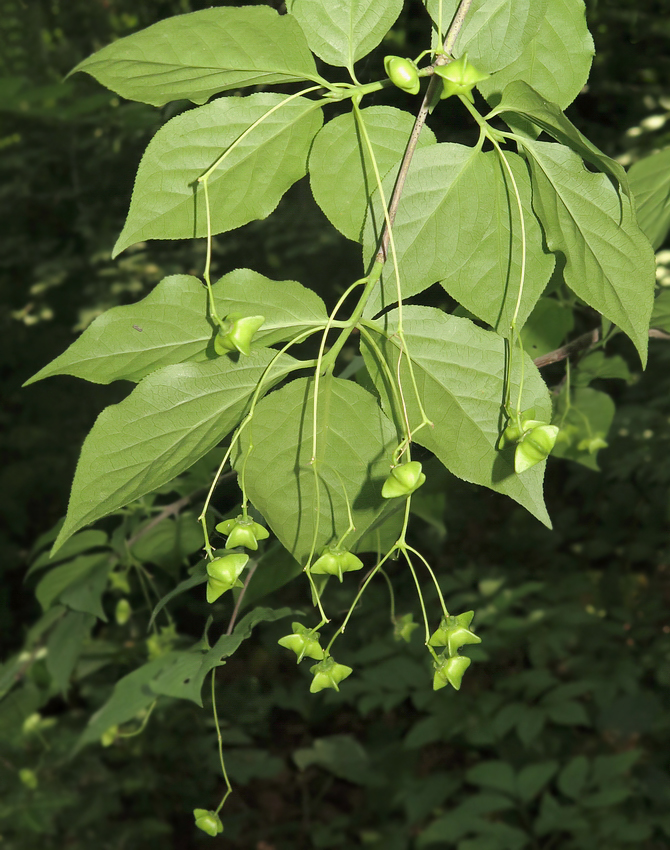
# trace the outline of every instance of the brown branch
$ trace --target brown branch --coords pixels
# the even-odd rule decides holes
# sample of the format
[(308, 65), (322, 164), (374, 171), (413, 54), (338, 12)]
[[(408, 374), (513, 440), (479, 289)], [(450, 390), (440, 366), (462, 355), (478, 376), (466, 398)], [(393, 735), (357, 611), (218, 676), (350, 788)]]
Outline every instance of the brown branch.
[(569, 343), (553, 351), (539, 357), (534, 360), (535, 365), (539, 368), (561, 361), (592, 347), (600, 340), (601, 332), (599, 327), (578, 337)]
[[(208, 487), (203, 487), (169, 504), (146, 525), (127, 540), (127, 546), (129, 549), (165, 519), (169, 517), (177, 514), (199, 496), (207, 491)], [(217, 482), (217, 486), (222, 481), (232, 477), (235, 473), (232, 471), (220, 476)]]
[[(591, 348), (599, 342), (601, 337), (601, 330), (597, 328), (578, 337), (574, 340), (559, 348), (535, 359), (534, 364), (539, 368), (564, 360), (576, 354)], [(653, 328), (649, 330), (649, 337), (667, 340), (670, 340), (670, 334), (660, 330)]]
[[(376, 257), (376, 262), (386, 263), (390, 234), (390, 229), (393, 225), (404, 187), (405, 182), (417, 145), (420, 133), (425, 123), (438, 88), (443, 84), (439, 77), (432, 76), (415, 121), (400, 167), (388, 209), (388, 219), (385, 223), (378, 251)], [(473, 0), (461, 0), (457, 11), (447, 33), (444, 43), (444, 52), (450, 53), (463, 24)], [(431, 68), (447, 64), (451, 61), (448, 56), (442, 54), (437, 56)]]

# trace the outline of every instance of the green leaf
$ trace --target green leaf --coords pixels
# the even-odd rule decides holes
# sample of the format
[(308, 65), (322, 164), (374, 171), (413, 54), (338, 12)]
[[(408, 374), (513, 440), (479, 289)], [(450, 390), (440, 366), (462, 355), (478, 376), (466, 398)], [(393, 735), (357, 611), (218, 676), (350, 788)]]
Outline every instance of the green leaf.
[[(365, 218), (372, 210), (370, 199), (377, 189), (376, 178), (367, 146), (358, 126), (354, 112), (348, 112), (328, 122), (317, 134), (309, 156), (310, 183), (315, 200), (334, 226), (352, 241), (361, 241)], [(414, 116), (405, 111), (385, 106), (377, 106), (364, 109), (360, 113), (365, 125), (381, 179), (391, 172), (394, 179), (414, 123)], [(418, 140), (419, 147), (435, 144), (434, 133), (424, 125)], [(376, 221), (376, 233), (382, 222)]]
[(538, 129), (546, 132), (560, 143), (572, 149), (588, 162), (592, 164), (599, 170), (610, 175), (621, 187), (628, 197), (631, 191), (626, 173), (621, 165), (603, 153), (581, 133), (563, 113), (559, 104), (553, 102), (523, 81), (517, 81), (509, 84), (503, 91), (501, 100), (489, 117), (500, 114), (504, 115), (510, 112), (528, 119), (536, 125)]
[(325, 3), (321, 0), (290, 0), (287, 4), (288, 12), (296, 18), (306, 37), (311, 50), (330, 65), (346, 67), (352, 71), (354, 63), (369, 53), (378, 45), (397, 19), (403, 7), (403, 0), (341, 0)]
[(365, 784), (369, 781), (371, 769), (368, 754), (358, 741), (348, 734), (343, 734), (314, 739), (311, 747), (298, 749), (293, 752), (293, 758), (299, 770), (303, 771), (311, 765), (317, 765), (337, 777), (358, 784)]
[(316, 465), (310, 463), (313, 451), (313, 380), (298, 379), (270, 395), (257, 405), (251, 425), (243, 431), (233, 464), (243, 478), (247, 494), (287, 550), (302, 564), (306, 563), (315, 537), (317, 555), (327, 544), (335, 542), (347, 530), (348, 522), (345, 494), (351, 507), (356, 531), (346, 538), (346, 547), (350, 548), (376, 520), (392, 510), (381, 497), (381, 486), (389, 471), (392, 453), (398, 442), (396, 430), (383, 414), (373, 396), (353, 382), (325, 376), (319, 383)]
[(499, 761), (480, 762), (466, 772), (466, 777), (467, 781), (473, 784), (494, 789), (508, 794), (513, 793), (515, 785), (515, 775), (513, 769), (507, 762)]
[(594, 351), (581, 359), (572, 373), (572, 382), (574, 386), (581, 387), (586, 386), (596, 379), (622, 379), (628, 382), (633, 379), (627, 362), (619, 355), (608, 356), (602, 351)]
[[(610, 396), (603, 392), (587, 387), (578, 387), (571, 390), (569, 395), (564, 391), (557, 397), (552, 423), (559, 426), (559, 436), (552, 452), (554, 456), (573, 460), (591, 469), (598, 470), (597, 450), (592, 453), (586, 448), (577, 448), (583, 440), (590, 440), (598, 436), (606, 440), (614, 417), (615, 405)], [(562, 440), (560, 432), (564, 432), (570, 439)]]
[(300, 27), (289, 16), (280, 16), (272, 9), (261, 5), (242, 8), (215, 8), (172, 17), (112, 43), (77, 65), (73, 72), (86, 71), (107, 87), (126, 98), (160, 106), (174, 100), (187, 99), (201, 105), (217, 92), (249, 86), (319, 79), (313, 59)]
[[(473, 0), (452, 51), (455, 58), (467, 54), (468, 59), (481, 71), (492, 73), (506, 66), (517, 58), (536, 33), (547, 8), (548, 0)], [(423, 0), (433, 21), (437, 27), (440, 4), (442, 8), (442, 42), (461, 0)]]
[(561, 345), (574, 326), (574, 315), (570, 308), (549, 297), (541, 297), (538, 301), (521, 331), (521, 336), (524, 348), (533, 359), (556, 349)]
[(544, 7), (536, 34), (525, 44), (521, 53), (508, 65), (477, 87), (492, 105), (496, 104), (501, 92), (511, 82), (523, 80), (543, 97), (564, 109), (575, 99), (588, 79), (594, 52), (593, 40), (587, 27), (583, 0), (550, 0)]
[(264, 315), (267, 319), (253, 337), (253, 345), (272, 345), (292, 339), (304, 330), (326, 326), (328, 315), (324, 302), (315, 292), (292, 280), (274, 281), (250, 269), (236, 269), (219, 279), (213, 286), (214, 299), (218, 313), (223, 317), (231, 313), (240, 313), (244, 315)]
[(173, 275), (163, 279), (150, 294), (136, 304), (114, 307), (98, 317), (68, 349), (26, 382), (25, 386), (52, 375), (68, 374), (101, 384), (106, 384), (119, 379), (137, 381), (161, 367), (197, 358), (205, 359), (207, 345), (213, 335), (213, 326), (207, 319), (207, 291), (197, 278), (187, 275)]
[[(101, 413), (84, 443), (75, 475), (66, 520), (54, 545), (54, 551), (77, 530), (140, 497), (169, 481), (190, 466), (224, 438), (239, 422), (260, 379), (275, 353), (261, 348), (236, 362), (226, 356), (206, 363), (190, 363), (165, 367), (145, 378), (125, 400), (108, 408)], [(296, 367), (296, 361), (285, 355), (264, 386), (266, 390)]]
[[(144, 533), (144, 526), (140, 526), (135, 533), (139, 538), (130, 548), (131, 555), (142, 563), (152, 563), (169, 570), (178, 569), (188, 556), (201, 549), (203, 545), (203, 529), (193, 513), (184, 512), (173, 518), (167, 517)], [(150, 524), (155, 520), (149, 519), (146, 524)]]
[[(417, 294), (439, 279), (447, 291), (467, 309), (502, 332), (507, 331), (516, 305), (521, 275), (522, 240), (518, 206), (508, 174), (495, 152), (482, 152), (456, 144), (436, 144), (415, 153), (393, 229), (403, 298)], [(517, 154), (507, 153), (506, 158), (513, 172), (522, 200), (527, 244), (525, 284), (517, 324), (522, 325), (545, 287), (553, 268), (553, 259), (544, 250), (541, 230), (531, 204), (530, 182), (526, 165)], [(391, 252), (378, 288), (374, 290), (364, 314), (370, 316), (397, 300), (397, 284)], [(369, 220), (365, 229), (365, 255), (370, 258), (376, 251), (378, 234)], [(391, 184), (385, 187), (389, 198)]]
[(319, 102), (270, 93), (259, 93), (244, 97), (227, 97), (177, 116), (163, 126), (149, 143), (139, 167), (127, 220), (113, 251), (114, 257), (131, 244), (147, 239), (182, 239), (206, 236), (207, 219), (203, 186), (196, 182), (225, 154), (224, 158), (208, 179), (212, 234), (225, 232), (270, 214), (288, 188), (305, 173), (309, 147), (322, 122)]
[(586, 782), (589, 771), (589, 761), (584, 755), (578, 755), (573, 758), (561, 771), (556, 782), (561, 793), (573, 799), (580, 799)]
[(658, 328), (670, 333), (670, 290), (662, 290), (656, 297), (654, 301), (652, 315), (650, 322), (650, 327), (654, 328)]
[(590, 726), (591, 722), (585, 709), (580, 703), (573, 700), (566, 700), (561, 702), (547, 705), (547, 713), (549, 717), (554, 723), (564, 725), (573, 725)]
[(630, 183), (636, 202), (638, 224), (656, 250), (664, 241), (670, 229), (670, 146), (644, 158), (633, 164), (628, 173)]
[(164, 607), (169, 602), (174, 598), (192, 588), (204, 583), (208, 580), (207, 569), (207, 560), (203, 560), (190, 570), (190, 577), (183, 580), (174, 588), (162, 597), (153, 609), (149, 623), (147, 628), (150, 629), (157, 616)]
[(88, 555), (82, 555), (69, 562), (51, 569), (40, 581), (35, 590), (35, 594), (45, 612), (57, 600), (66, 589), (84, 580), (98, 570), (103, 569), (110, 570), (113, 565), (110, 559), (109, 553), (99, 553)]
[(647, 357), (648, 329), (652, 309), (655, 284), (655, 265), (653, 251), (648, 241), (637, 225), (629, 202), (617, 192), (606, 175), (587, 172), (580, 158), (571, 150), (561, 145), (527, 140), (522, 142), (529, 155), (533, 186), (533, 203), (545, 229), (548, 248), (565, 256), (564, 278), (569, 287), (588, 304), (622, 329), (635, 343), (644, 367)]
[(77, 611), (90, 614), (106, 622), (107, 618), (102, 607), (102, 596), (106, 589), (109, 575), (116, 562), (114, 558), (108, 557), (102, 562), (70, 584), (60, 595), (60, 602)]
[(249, 582), (241, 604), (241, 611), (288, 583), (302, 573), (302, 567), (280, 544), (276, 543), (264, 551), (258, 562), (258, 567), (251, 578)]
[[(103, 385), (121, 379), (137, 381), (162, 367), (188, 361), (200, 362), (219, 357), (213, 353), (214, 324), (208, 317), (207, 290), (197, 278), (187, 275), (173, 275), (163, 279), (150, 294), (136, 304), (116, 307), (99, 316), (66, 351), (28, 380), (25, 385), (56, 374), (69, 374)], [(249, 269), (237, 269), (222, 277), (213, 287), (215, 306), (222, 318), (233, 311), (248, 315), (269, 315), (265, 323), (254, 336), (253, 345), (270, 345), (289, 339), (307, 328), (326, 324), (328, 317), (323, 301), (311, 290), (294, 281), (274, 281)]]
[(256, 625), (264, 621), (271, 622), (294, 613), (288, 608), (276, 610), (265, 608), (257, 608), (238, 623), (231, 635), (223, 635), (209, 651), (175, 651), (169, 652), (135, 670), (117, 682), (109, 699), (90, 719), (76, 746), (76, 752), (88, 743), (98, 740), (103, 733), (112, 726), (120, 725), (132, 719), (155, 700), (158, 695), (164, 694), (192, 701), (202, 706), (200, 693), (204, 679), (209, 671), (225, 662), (249, 636)]
[[(55, 557), (51, 557), (49, 551), (43, 552), (31, 565), (26, 574), (26, 578), (34, 572), (47, 567), (53, 567), (58, 563), (72, 558), (88, 550), (107, 546), (108, 536), (104, 531), (96, 529), (90, 529), (75, 535), (63, 545)], [(48, 542), (53, 542), (56, 535)]]
[(557, 771), (559, 766), (557, 761), (550, 760), (526, 766), (519, 773), (516, 778), (516, 784), (517, 792), (522, 801), (527, 802), (537, 795), (547, 784)]
[(55, 687), (62, 692), (66, 691), (69, 680), (83, 647), (84, 642), (89, 636), (92, 628), (95, 623), (95, 616), (77, 611), (67, 611), (63, 617), (50, 634), (47, 645), (46, 667), (53, 679)]
[(239, 647), (243, 641), (250, 637), (254, 627), (261, 622), (273, 622), (295, 613), (289, 607), (275, 610), (268, 608), (257, 608), (241, 619), (231, 634), (223, 634), (213, 647), (206, 652), (198, 651), (170, 653), (170, 660), (149, 680), (149, 687), (154, 693), (192, 701), (202, 706), (201, 692), (205, 677), (214, 668), (222, 665)]
[[(504, 423), (501, 416), (505, 359), (505, 341), (495, 333), (478, 328), (469, 320), (451, 316), (433, 308), (406, 306), (403, 310), (403, 330), (424, 409), (435, 427), (426, 426), (414, 434), (414, 440), (434, 452), (441, 462), (455, 475), (507, 495), (522, 505), (548, 527), (550, 523), (542, 494), (545, 461), (520, 475), (514, 473), (513, 446), (498, 451), (499, 436)], [(524, 390), (520, 405), (523, 410), (534, 406), (537, 417), (548, 421), (552, 412), (547, 387), (530, 359), (526, 356)], [(395, 311), (369, 327), (394, 376), (396, 372), (401, 343), (394, 334), (397, 320)], [(379, 368), (375, 353), (364, 336), (362, 342), (365, 360), (386, 411), (394, 410), (385, 375)], [(415, 429), (421, 420), (404, 355), (400, 372), (411, 427)], [(516, 355), (512, 378), (511, 397), (515, 401), (519, 388), (519, 359)]]

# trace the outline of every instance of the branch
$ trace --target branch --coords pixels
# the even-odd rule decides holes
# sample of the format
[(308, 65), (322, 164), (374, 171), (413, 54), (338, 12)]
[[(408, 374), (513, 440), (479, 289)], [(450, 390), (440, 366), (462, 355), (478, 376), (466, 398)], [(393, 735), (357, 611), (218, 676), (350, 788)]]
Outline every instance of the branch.
[[(207, 491), (208, 487), (203, 487), (169, 504), (146, 525), (138, 531), (127, 540), (127, 546), (130, 548), (164, 520), (169, 517), (177, 514), (199, 496)], [(236, 474), (233, 472), (229, 472), (219, 477), (216, 485)]]
[[(407, 174), (417, 146), (419, 136), (429, 113), (430, 104), (434, 102), (434, 97), (442, 83), (441, 77), (432, 76), (411, 133), (389, 204), (388, 213), (388, 223), (384, 225), (379, 249), (376, 256), (376, 262), (386, 263), (390, 233), (389, 225), (393, 225), (404, 187)], [(457, 11), (447, 33), (444, 43), (444, 52), (450, 54), (473, 0), (461, 0)], [(447, 64), (451, 61), (447, 55), (441, 54), (435, 60), (431, 68)]]
[[(580, 352), (590, 349), (600, 341), (601, 337), (601, 332), (599, 327), (578, 337), (569, 343), (553, 351), (539, 357), (534, 360), (535, 365), (539, 368), (564, 360)], [(649, 330), (649, 337), (667, 340), (670, 340), (670, 334), (660, 330), (653, 328)]]
[(241, 605), (243, 599), (250, 581), (258, 566), (258, 562), (255, 562), (248, 571), (248, 572), (239, 595), (237, 599), (226, 631), (226, 635), (232, 634), (233, 630)]

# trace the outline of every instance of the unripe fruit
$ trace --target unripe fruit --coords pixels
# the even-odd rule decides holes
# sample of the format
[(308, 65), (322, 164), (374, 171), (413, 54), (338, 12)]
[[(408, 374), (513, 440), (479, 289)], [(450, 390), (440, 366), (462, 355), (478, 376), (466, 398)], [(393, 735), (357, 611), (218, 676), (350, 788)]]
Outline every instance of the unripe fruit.
[(268, 530), (248, 516), (240, 515), (233, 519), (226, 520), (216, 525), (216, 530), (223, 534), (228, 535), (228, 539), (225, 546), (226, 550), (241, 546), (256, 551), (258, 548), (258, 541), (269, 538), (269, 534)]
[(422, 464), (416, 461), (412, 461), (393, 468), (389, 476), (384, 483), (381, 493), (382, 497), (387, 499), (408, 496), (424, 483), (426, 479), (425, 475), (422, 471)]
[(36, 790), (39, 783), (37, 775), (34, 771), (28, 768), (23, 768), (19, 770), (19, 778), (23, 785), (31, 790)]
[(193, 811), (196, 826), (207, 834), (214, 837), (224, 831), (219, 815), (213, 811), (201, 809), (194, 809)]
[(252, 338), (266, 320), (264, 316), (243, 316), (239, 314), (230, 314), (219, 331), (214, 341), (215, 352), (221, 355), (228, 352), (237, 351), (246, 356), (250, 354)]
[(559, 430), (557, 426), (545, 424), (538, 424), (524, 434), (515, 451), (515, 472), (520, 474), (545, 459), (554, 447)]
[(225, 592), (234, 587), (243, 587), (243, 583), (238, 579), (249, 559), (247, 554), (230, 554), (210, 561), (207, 566), (208, 581), (207, 588), (207, 600), (210, 604), (215, 601)]
[(415, 95), (419, 92), (420, 82), (416, 66), (411, 60), (397, 56), (390, 55), (385, 57), (384, 62), (384, 67), (387, 75), (393, 84), (402, 90)]
[(115, 611), (115, 618), (118, 625), (122, 626), (126, 624), (132, 615), (132, 610), (128, 599), (122, 598), (117, 603)]
[(327, 688), (331, 688), (339, 692), (338, 683), (349, 676), (353, 671), (350, 667), (336, 663), (332, 657), (328, 657), (319, 663), (310, 668), (310, 672), (315, 676), (310, 687), (310, 692), (315, 693)]
[(278, 641), (279, 645), (291, 650), (296, 654), (298, 663), (300, 663), (304, 657), (308, 657), (318, 660), (324, 659), (324, 651), (319, 642), (319, 634), (313, 630), (307, 628), (300, 623), (294, 622), (292, 625), (293, 633), (282, 638)]
[(341, 583), (343, 580), (343, 573), (349, 571), (355, 571), (363, 568), (363, 563), (357, 556), (346, 550), (340, 549), (336, 546), (329, 546), (317, 560), (309, 569), (310, 573), (334, 575), (338, 577)]
[(471, 659), (465, 656), (458, 655), (451, 657), (447, 657), (442, 655), (434, 665), (435, 669), (433, 684), (433, 689), (438, 690), (450, 683), (455, 690), (460, 690), (462, 679), (465, 672), (471, 664)]
[(435, 73), (443, 78), (443, 90), (440, 99), (445, 99), (453, 95), (465, 96), (469, 101), (474, 102), (472, 90), (476, 84), (488, 78), (488, 74), (480, 72), (472, 63), (468, 62), (465, 55), (447, 65), (435, 67)]
[(457, 655), (459, 648), (467, 644), (476, 644), (481, 643), (481, 638), (471, 631), (469, 627), (474, 615), (473, 610), (457, 616), (451, 616), (441, 621), (440, 626), (433, 634), (428, 642), (430, 646), (446, 646), (450, 657)]

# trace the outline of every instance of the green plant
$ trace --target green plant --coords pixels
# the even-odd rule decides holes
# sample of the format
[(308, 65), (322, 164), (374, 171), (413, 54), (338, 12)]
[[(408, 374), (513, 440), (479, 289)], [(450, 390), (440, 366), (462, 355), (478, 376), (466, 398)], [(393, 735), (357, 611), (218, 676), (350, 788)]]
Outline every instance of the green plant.
[[(545, 310), (581, 310), (594, 324), (589, 342), (565, 354), (600, 348), (624, 331), (645, 364), (655, 282), (652, 248), (637, 223), (626, 172), (585, 138), (562, 113), (586, 81), (592, 53), (581, 2), (527, 4), (506, 24), (482, 3), (427, 2), (438, 44), (418, 71), (410, 61), (387, 56), (386, 78), (360, 83), (354, 65), (378, 46), (402, 8), (395, 0), (338, 6), (294, 0), (283, 17), (266, 7), (218, 8), (174, 18), (108, 46), (78, 66), (120, 95), (157, 106), (186, 98), (198, 106), (168, 121), (147, 147), (116, 254), (142, 239), (207, 239), (204, 285), (191, 275), (170, 275), (140, 304), (111, 310), (30, 381), (62, 373), (104, 383), (123, 378), (138, 384), (122, 403), (103, 412), (83, 446), (67, 517), (54, 542), (55, 565), (37, 587), (50, 633), (89, 635), (104, 592), (120, 590), (136, 560), (122, 520), (103, 543), (91, 544), (84, 527), (111, 514), (118, 517), (189, 471), (228, 437), (194, 527), (202, 535), (187, 555), (204, 548), (205, 559), (154, 607), (151, 624), (175, 595), (206, 581), (208, 603), (238, 588), (226, 635), (183, 649), (171, 623), (153, 635), (149, 662), (119, 681), (119, 689), (92, 719), (81, 745), (138, 718), (142, 727), (161, 695), (199, 701), (202, 685), (260, 622), (290, 615), (257, 607), (237, 624), (237, 616), (255, 576), (270, 573), (279, 554), (287, 559), (286, 580), (304, 572), (319, 623), (298, 628), (279, 641), (298, 656), (317, 659), (310, 691), (334, 689), (353, 672), (330, 654), (377, 575), (393, 583), (385, 571), (400, 556), (417, 590), (435, 691), (449, 684), (458, 690), (471, 659), (458, 650), (479, 640), (461, 614), (452, 622), (438, 575), (407, 539), (415, 494), (429, 479), (423, 469), (430, 453), (455, 476), (507, 495), (550, 526), (543, 495), (544, 462), (561, 432), (580, 463), (593, 464), (611, 424), (608, 395), (557, 379), (556, 409), (524, 339), (532, 330), (552, 337), (555, 323)], [(211, 283), (213, 237), (270, 214), (288, 188), (308, 171), (315, 199), (335, 227), (363, 245), (363, 269), (329, 311), (318, 296), (295, 281), (273, 281), (249, 269), (238, 269)], [(442, 96), (456, 95), (479, 136), (473, 146), (437, 142), (424, 125)], [(259, 557), (216, 551), (210, 540), (218, 480), (230, 462), (242, 490), (242, 514), (216, 525), (228, 538), (226, 550), (244, 545)], [(325, 647), (318, 636), (331, 622), (326, 576), (362, 569), (365, 560), (370, 568)], [(363, 106), (364, 99), (395, 86), (416, 94), (421, 76), (431, 80), (416, 119), (390, 106)], [(405, 303), (437, 281), (447, 290), (451, 311)], [(291, 94), (262, 91), (208, 100), (224, 91), (298, 83), (308, 86)], [(349, 71), (351, 83), (333, 82), (318, 71), (313, 55)], [(196, 824), (212, 835), (220, 831), (217, 811), (195, 809)], [(541, 72), (562, 51), (572, 57), (569, 76)], [(415, 566), (420, 562), (438, 597), (427, 601)], [(271, 544), (265, 526), (248, 515), (257, 509), (281, 545)], [(399, 620), (390, 616), (401, 637), (411, 637), (410, 621)], [(343, 365), (358, 337), (361, 357)], [(588, 434), (566, 427), (576, 415)], [(555, 141), (537, 141), (542, 130)], [(555, 339), (559, 349), (569, 328)]]

